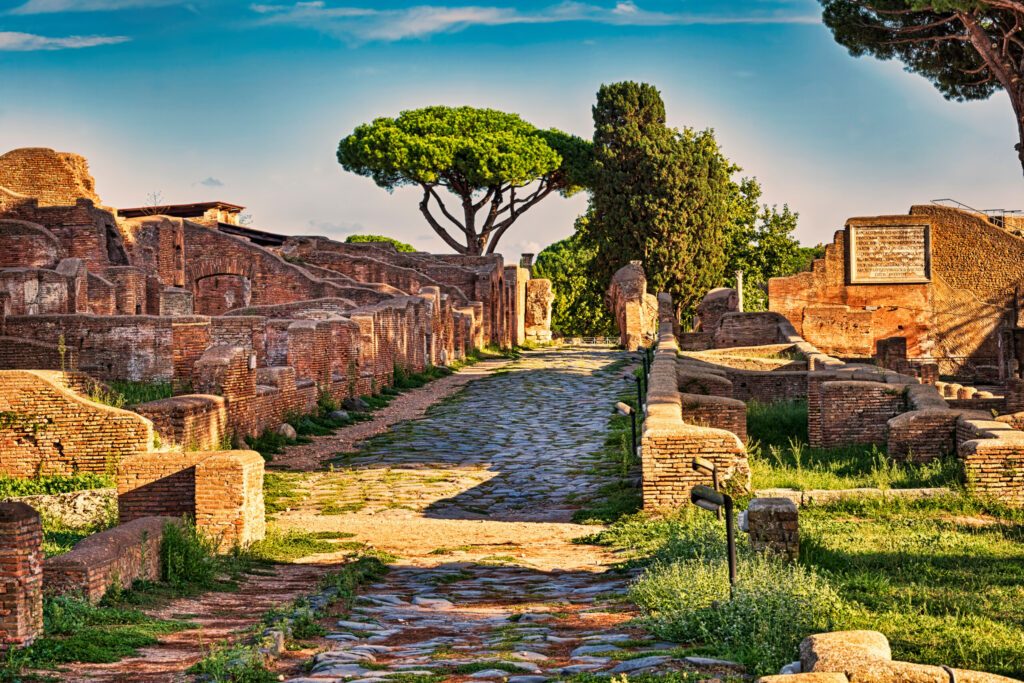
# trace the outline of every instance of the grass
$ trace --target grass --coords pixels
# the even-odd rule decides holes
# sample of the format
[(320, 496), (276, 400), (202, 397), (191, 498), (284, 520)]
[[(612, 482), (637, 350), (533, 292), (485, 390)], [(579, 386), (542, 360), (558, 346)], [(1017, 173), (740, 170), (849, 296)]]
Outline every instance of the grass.
[(349, 538), (353, 535), (340, 532), (308, 532), (291, 530), (284, 532), (276, 530), (269, 530), (265, 538), (250, 545), (246, 550), (246, 554), (254, 560), (270, 562), (291, 562), (304, 557), (315, 554), (335, 552), (341, 549), (338, 544), (331, 541)]
[(89, 395), (91, 400), (115, 407), (121, 407), (170, 398), (175, 395), (174, 386), (169, 382), (148, 382), (118, 381), (108, 382), (109, 392), (99, 387)]
[(819, 508), (813, 507), (801, 511), (801, 562), (827, 570), (839, 593), (855, 607), (848, 626), (878, 630), (889, 636), (896, 659), (981, 670), (1017, 678), (1024, 675), (1024, 514), (973, 501), (960, 494), (946, 498), (921, 501), (850, 501)]
[(815, 630), (871, 629), (884, 633), (891, 642), (895, 659), (985, 671), (1016, 678), (1024, 675), (1024, 512), (972, 499), (959, 490), (947, 496), (922, 500), (882, 499), (847, 500), (824, 506), (804, 506), (800, 514), (801, 554), (798, 566), (758, 565), (746, 547), (746, 535), (740, 535), (740, 580), (750, 586), (736, 605), (727, 601), (722, 525), (711, 515), (690, 507), (662, 517), (639, 514), (624, 517), (588, 541), (616, 548), (626, 565), (647, 568), (631, 594), (644, 613), (648, 626), (660, 637), (702, 647), (712, 656), (743, 661), (756, 673), (776, 672), (779, 664), (796, 658), (795, 643)]
[(896, 462), (887, 457), (883, 448), (873, 445), (852, 445), (830, 449), (812, 448), (807, 445), (807, 406), (805, 400), (767, 404), (752, 402), (748, 405), (747, 424), (750, 441), (747, 448), (752, 472), (752, 485), (755, 490), (772, 488), (815, 489), (881, 488), (958, 487), (962, 479), (960, 463), (954, 458), (944, 458), (921, 464)]
[(305, 477), (305, 473), (291, 473), (265, 472), (264, 477), (264, 492), (265, 510), (268, 515), (275, 514), (294, 507), (306, 498), (306, 492), (299, 484)]
[(4, 476), (0, 476), (0, 499), (34, 495), (48, 495), (114, 487), (115, 483), (113, 475), (90, 473), (80, 473), (71, 475), (44, 475), (29, 479)]
[[(631, 447), (631, 418), (612, 410), (604, 443), (598, 454), (601, 458), (602, 470), (612, 478), (610, 482), (602, 486), (586, 506), (574, 512), (573, 521), (584, 524), (608, 524), (637, 511), (642, 504), (640, 490), (629, 481), (639, 465), (639, 459)], [(636, 410), (636, 398), (632, 390), (619, 395), (618, 399)], [(642, 427), (638, 416), (637, 432), (638, 438)]]

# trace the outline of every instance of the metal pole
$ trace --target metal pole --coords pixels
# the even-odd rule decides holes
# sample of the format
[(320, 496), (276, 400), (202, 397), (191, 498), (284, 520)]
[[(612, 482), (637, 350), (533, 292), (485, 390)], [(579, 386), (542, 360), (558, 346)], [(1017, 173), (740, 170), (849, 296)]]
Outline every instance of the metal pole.
[(632, 436), (631, 441), (632, 445), (631, 462), (636, 457), (637, 451), (637, 436), (636, 415), (636, 411), (631, 411), (630, 415), (631, 421), (631, 430)]
[(734, 597), (734, 588), (736, 581), (736, 552), (734, 522), (733, 509), (733, 501), (731, 496), (724, 494), (724, 504), (726, 516), (727, 549), (728, 555), (728, 566), (730, 586), (730, 598)]
[(637, 409), (642, 411), (643, 407), (643, 395), (641, 379), (639, 376), (635, 378), (636, 382), (637, 396)]

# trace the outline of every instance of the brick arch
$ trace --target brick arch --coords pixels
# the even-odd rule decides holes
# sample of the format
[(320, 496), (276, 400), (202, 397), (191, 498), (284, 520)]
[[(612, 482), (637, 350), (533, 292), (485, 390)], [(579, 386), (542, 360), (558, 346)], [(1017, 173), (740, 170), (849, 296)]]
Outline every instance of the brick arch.
[(258, 272), (256, 265), (252, 257), (245, 257), (237, 256), (220, 256), (203, 258), (196, 260), (186, 260), (185, 275), (189, 288), (194, 290), (200, 280), (219, 275), (232, 275), (246, 278), (251, 281), (255, 280)]

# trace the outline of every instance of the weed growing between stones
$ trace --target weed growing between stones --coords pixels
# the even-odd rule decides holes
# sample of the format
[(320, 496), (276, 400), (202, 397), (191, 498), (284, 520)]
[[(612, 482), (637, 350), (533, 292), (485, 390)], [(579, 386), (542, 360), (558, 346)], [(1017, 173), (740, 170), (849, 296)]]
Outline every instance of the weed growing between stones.
[(245, 556), (254, 560), (268, 562), (290, 562), (314, 554), (336, 552), (341, 548), (333, 541), (351, 538), (352, 534), (340, 532), (324, 532), (284, 531), (270, 529), (264, 539), (252, 544), (245, 549)]
[(327, 631), (318, 622), (332, 612), (346, 614), (350, 611), (360, 585), (374, 581), (386, 573), (387, 568), (378, 558), (357, 555), (338, 571), (330, 573), (321, 580), (318, 595), (296, 599), (289, 607), (268, 612), (241, 643), (218, 645), (202, 660), (187, 671), (213, 683), (265, 683), (279, 679), (266, 668), (267, 660), (265, 640), (272, 631), (279, 631), (285, 635), (287, 649), (288, 643), (321, 636)]
[[(613, 522), (625, 515), (636, 512), (641, 507), (641, 496), (634, 476), (640, 464), (638, 455), (632, 451), (630, 417), (621, 415), (613, 409), (610, 417), (604, 444), (598, 453), (605, 473), (612, 472), (613, 481), (601, 487), (585, 508), (576, 511), (572, 518), (574, 522), (585, 524), (605, 524)], [(635, 392), (627, 391), (618, 395), (618, 400), (637, 410)], [(642, 431), (642, 420), (638, 412), (637, 436), (638, 440)]]

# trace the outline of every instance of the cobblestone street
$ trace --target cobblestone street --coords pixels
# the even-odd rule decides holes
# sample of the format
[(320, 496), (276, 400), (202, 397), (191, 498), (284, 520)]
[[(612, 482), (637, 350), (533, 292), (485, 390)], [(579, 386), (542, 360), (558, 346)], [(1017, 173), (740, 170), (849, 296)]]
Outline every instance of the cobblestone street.
[(327, 636), (335, 645), (316, 656), (313, 668), (292, 681), (384, 681), (393, 676), (442, 676), (450, 680), (508, 679), (514, 683), (536, 683), (588, 672), (620, 673), (707, 669), (709, 664), (675, 657), (674, 643), (657, 643), (629, 622), (636, 614), (622, 598), (631, 574), (608, 571), (616, 559), (598, 547), (573, 543), (597, 528), (571, 523), (572, 514), (620, 474), (601, 454), (615, 397), (633, 387), (623, 379), (625, 353), (605, 348), (588, 347), (528, 352), (521, 359), (467, 385), (462, 392), (431, 408), (422, 419), (405, 422), (335, 458), (333, 471), (308, 476), (309, 491), (304, 502), (277, 518), (279, 527), (351, 533), (355, 540), (399, 556), (387, 577), (361, 591), (356, 610)]

